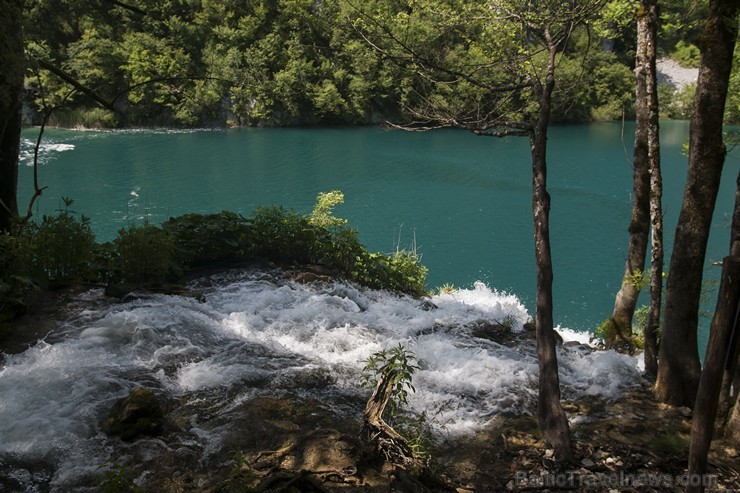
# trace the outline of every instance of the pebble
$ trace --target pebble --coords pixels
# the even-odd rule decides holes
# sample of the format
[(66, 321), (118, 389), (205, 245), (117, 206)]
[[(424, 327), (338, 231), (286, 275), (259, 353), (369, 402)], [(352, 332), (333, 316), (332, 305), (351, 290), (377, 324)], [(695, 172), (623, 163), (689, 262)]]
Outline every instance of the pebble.
[(586, 467), (593, 467), (595, 464), (593, 460), (586, 458), (584, 458), (581, 462), (582, 465)]

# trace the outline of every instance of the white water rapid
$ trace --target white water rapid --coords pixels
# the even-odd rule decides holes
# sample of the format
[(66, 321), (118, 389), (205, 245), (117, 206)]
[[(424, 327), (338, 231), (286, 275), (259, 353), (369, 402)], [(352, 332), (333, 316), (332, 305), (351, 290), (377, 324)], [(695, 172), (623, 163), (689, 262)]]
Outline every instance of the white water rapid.
[[(430, 298), (431, 304), (340, 283), (297, 284), (279, 273), (233, 271), (197, 281), (192, 287), (206, 294), (205, 304), (185, 297), (157, 295), (125, 303), (113, 303), (94, 290), (86, 294), (77, 315), (60, 323), (59, 329), (21, 354), (6, 356), (0, 373), (0, 486), (21, 491), (96, 491), (90, 482), (114, 463), (146, 463), (167, 453), (184, 463), (207, 464), (225, 447), (239, 448), (230, 441), (236, 427), (245, 426), (239, 406), (257, 396), (308, 395), (331, 404), (335, 412), (357, 414), (368, 393), (357, 386), (364, 359), (377, 351), (403, 345), (415, 354), (421, 368), (414, 376), (415, 393), (410, 396), (411, 409), (431, 415), (433, 424), (449, 436), (477, 431), (499, 413), (531, 413), (535, 405), (537, 368), (533, 345), (510, 347), (471, 335), (472, 325), (508, 321), (518, 332), (530, 316), (515, 296), (497, 292), (481, 284)], [(614, 397), (640, 380), (635, 358), (566, 344), (558, 351), (564, 398), (574, 400), (583, 395)], [(136, 387), (147, 387), (167, 399), (176, 429), (164, 438), (152, 438), (126, 444), (101, 432), (99, 423), (110, 407)]]

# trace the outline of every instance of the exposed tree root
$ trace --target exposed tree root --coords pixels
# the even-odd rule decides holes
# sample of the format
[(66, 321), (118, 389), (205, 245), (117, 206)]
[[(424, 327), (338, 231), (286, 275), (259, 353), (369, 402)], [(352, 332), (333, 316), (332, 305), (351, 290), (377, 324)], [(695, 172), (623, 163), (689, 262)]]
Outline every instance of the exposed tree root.
[(413, 492), (444, 491), (456, 491), (431, 471), (425, 463), (416, 458), (406, 439), (385, 422), (382, 417), (383, 412), (390, 399), (393, 385), (391, 376), (383, 373), (365, 408), (361, 433), (362, 438), (383, 460), (396, 466), (391, 474), (395, 483), (405, 491)]

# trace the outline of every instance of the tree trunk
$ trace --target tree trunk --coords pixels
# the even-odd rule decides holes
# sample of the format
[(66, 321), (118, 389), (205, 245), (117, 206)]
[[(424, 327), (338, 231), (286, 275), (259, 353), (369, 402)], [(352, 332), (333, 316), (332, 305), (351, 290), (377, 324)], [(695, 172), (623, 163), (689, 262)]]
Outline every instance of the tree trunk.
[(638, 19), (638, 51), (644, 59), (643, 66), (645, 71), (646, 97), (648, 101), (647, 134), (648, 163), (650, 182), (650, 193), (651, 251), (650, 310), (644, 333), (644, 357), (646, 374), (653, 378), (657, 373), (658, 365), (657, 361), (658, 349), (657, 333), (660, 322), (662, 295), (663, 262), (664, 257), (663, 246), (662, 185), (659, 132), (659, 111), (657, 87), (656, 53), (657, 47), (657, 32), (659, 17), (657, 0), (644, 0), (642, 4), (645, 14)]
[(649, 30), (649, 16), (647, 12), (637, 17), (636, 92), (636, 117), (633, 168), (633, 194), (632, 215), (629, 227), (629, 240), (626, 264), (620, 289), (616, 296), (614, 309), (605, 334), (607, 348), (614, 348), (631, 352), (635, 348), (632, 339), (632, 322), (642, 285), (650, 227), (650, 184), (649, 161), (649, 137), (651, 100), (649, 95), (650, 61), (648, 52), (651, 42)]
[(556, 47), (550, 43), (550, 54), (547, 77), (544, 86), (536, 85), (535, 89), (540, 107), (539, 117), (535, 131), (530, 134), (533, 171), (533, 205), (535, 252), (537, 269), (536, 318), (536, 331), (539, 377), (538, 420), (544, 440), (554, 448), (556, 458), (560, 460), (568, 459), (571, 455), (568, 422), (560, 402), (560, 392), (555, 337), (553, 325), (553, 309), (552, 288), (553, 274), (549, 232), (550, 195), (547, 191), (547, 169), (546, 162), (547, 136), (551, 107), (551, 97), (554, 86), (554, 72)]
[(391, 397), (393, 383), (391, 374), (383, 373), (373, 393), (367, 403), (363, 415), (362, 435), (383, 457), (387, 461), (409, 468), (420, 468), (421, 466), (404, 437), (397, 432), (383, 420), (382, 415)]
[(13, 220), (18, 215), (17, 196), (18, 161), (21, 125), (22, 95), (25, 65), (22, 35), (22, 13), (24, 1), (20, 0), (0, 0), (0, 68), (0, 139), (0, 232), (9, 230)]
[[(726, 365), (732, 333), (736, 332), (738, 311), (740, 299), (740, 257), (725, 257), (723, 264), (723, 273), (715, 313), (712, 321), (710, 336), (696, 399), (692, 421), (691, 440), (689, 455), (689, 477), (697, 477), (706, 473), (707, 457), (713, 434), (723, 373)], [(687, 492), (696, 493), (704, 491), (704, 486), (688, 486)]]
[(740, 446), (740, 399), (736, 394), (734, 407), (731, 415), (727, 422), (724, 435), (724, 439), (732, 446), (736, 447)]
[(701, 372), (697, 341), (698, 310), (707, 241), (726, 152), (722, 132), (722, 122), (737, 33), (737, 20), (738, 2), (734, 0), (711, 0), (708, 17), (700, 42), (701, 54), (699, 75), (693, 107), (690, 131), (688, 175), (672, 253), (667, 286), (664, 325), (659, 354), (659, 366), (656, 387), (657, 395), (662, 401), (676, 405), (693, 406)]
[[(722, 378), (722, 383), (715, 427), (716, 432), (720, 433), (724, 433), (730, 413), (740, 391), (740, 372), (738, 366), (740, 354), (740, 332), (736, 329), (733, 333), (729, 347), (727, 360)], [(730, 256), (740, 257), (740, 171), (737, 178), (735, 202), (731, 229)]]

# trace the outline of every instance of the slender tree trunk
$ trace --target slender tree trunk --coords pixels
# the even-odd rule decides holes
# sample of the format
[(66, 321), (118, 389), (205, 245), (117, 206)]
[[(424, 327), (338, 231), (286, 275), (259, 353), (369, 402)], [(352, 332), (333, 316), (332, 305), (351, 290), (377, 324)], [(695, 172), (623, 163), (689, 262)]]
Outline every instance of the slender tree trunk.
[(738, 0), (711, 0), (709, 7), (709, 14), (700, 42), (701, 54), (699, 74), (690, 127), (689, 160), (687, 180), (672, 253), (666, 292), (665, 318), (659, 354), (659, 366), (656, 387), (657, 396), (663, 401), (676, 405), (693, 406), (701, 372), (697, 341), (698, 311), (707, 241), (726, 152), (722, 132), (722, 122), (737, 33)]
[(614, 309), (605, 334), (607, 347), (631, 352), (635, 348), (632, 339), (632, 322), (642, 285), (650, 227), (650, 188), (649, 155), (650, 99), (649, 94), (650, 62), (648, 53), (650, 41), (648, 15), (644, 14), (637, 17), (636, 90), (636, 117), (633, 168), (633, 196), (632, 213), (629, 229), (629, 240), (626, 264), (620, 289), (616, 296)]
[(735, 403), (732, 414), (728, 420), (724, 436), (725, 440), (736, 445), (740, 444), (740, 400), (737, 395), (735, 398)]
[[(723, 264), (723, 273), (715, 313), (712, 321), (710, 336), (697, 394), (692, 421), (691, 440), (688, 464), (690, 478), (706, 474), (707, 458), (713, 434), (723, 373), (726, 365), (732, 334), (736, 332), (738, 311), (740, 299), (740, 257), (725, 257)], [(686, 492), (695, 493), (704, 491), (702, 484), (695, 486), (689, 486)]]
[(647, 133), (648, 163), (650, 182), (651, 260), (650, 295), (650, 310), (644, 333), (645, 344), (644, 357), (646, 374), (653, 378), (657, 373), (658, 365), (657, 361), (658, 349), (657, 333), (660, 322), (662, 295), (662, 284), (664, 255), (663, 246), (662, 185), (659, 132), (659, 110), (657, 88), (656, 54), (657, 46), (657, 33), (659, 18), (659, 11), (657, 0), (643, 0), (644, 15), (638, 19), (638, 53), (642, 52), (644, 59), (646, 90), (646, 97), (648, 101)]
[(547, 190), (547, 167), (546, 162), (547, 136), (551, 107), (551, 97), (555, 82), (554, 75), (556, 48), (551, 42), (547, 77), (544, 86), (535, 86), (540, 107), (539, 118), (535, 131), (530, 134), (533, 171), (533, 206), (535, 249), (537, 270), (536, 319), (536, 331), (539, 373), (539, 388), (538, 411), (539, 425), (545, 441), (554, 448), (556, 457), (560, 460), (570, 458), (570, 438), (567, 418), (560, 402), (560, 391), (555, 336), (553, 325), (553, 309), (552, 288), (553, 274), (549, 232), (550, 195)]
[(406, 439), (397, 432), (383, 420), (383, 413), (393, 393), (393, 382), (392, 375), (383, 372), (366, 406), (363, 416), (363, 424), (361, 434), (367, 441), (375, 447), (376, 451), (382, 455), (384, 459), (399, 465), (418, 468), (420, 464), (414, 455)]
[(22, 13), (24, 1), (20, 0), (0, 0), (0, 76), (0, 231), (7, 231), (18, 213), (17, 200), (18, 161), (21, 125), (22, 95), (25, 65), (22, 35)]
[[(722, 382), (715, 426), (716, 432), (723, 433), (726, 428), (730, 411), (740, 392), (740, 374), (738, 366), (740, 355), (740, 332), (736, 327), (729, 344), (727, 359), (722, 377)], [(740, 171), (737, 178), (735, 202), (731, 229), (730, 256), (740, 257)]]

